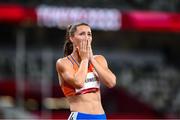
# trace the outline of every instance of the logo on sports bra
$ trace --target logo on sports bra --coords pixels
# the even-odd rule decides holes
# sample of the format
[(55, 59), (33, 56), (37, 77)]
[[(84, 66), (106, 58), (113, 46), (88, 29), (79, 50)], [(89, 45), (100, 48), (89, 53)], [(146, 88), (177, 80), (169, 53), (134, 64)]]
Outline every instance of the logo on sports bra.
[(93, 91), (97, 91), (100, 87), (100, 83), (96, 78), (96, 77), (93, 72), (89, 72), (87, 75), (85, 82), (83, 87), (79, 89), (76, 89), (76, 94), (83, 94), (88, 93)]
[(92, 77), (94, 78), (87, 78), (85, 81), (85, 83), (90, 82), (98, 81), (96, 79), (96, 77)]

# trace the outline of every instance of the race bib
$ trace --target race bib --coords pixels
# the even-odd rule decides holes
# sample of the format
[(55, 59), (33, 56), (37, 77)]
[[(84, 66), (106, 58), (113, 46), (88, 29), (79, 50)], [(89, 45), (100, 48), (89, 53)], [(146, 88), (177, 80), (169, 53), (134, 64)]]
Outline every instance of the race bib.
[(100, 87), (100, 83), (97, 79), (93, 72), (89, 72), (87, 75), (85, 82), (83, 87), (79, 89), (75, 89), (77, 95), (78, 94), (83, 94), (91, 92), (93, 92), (97, 91)]

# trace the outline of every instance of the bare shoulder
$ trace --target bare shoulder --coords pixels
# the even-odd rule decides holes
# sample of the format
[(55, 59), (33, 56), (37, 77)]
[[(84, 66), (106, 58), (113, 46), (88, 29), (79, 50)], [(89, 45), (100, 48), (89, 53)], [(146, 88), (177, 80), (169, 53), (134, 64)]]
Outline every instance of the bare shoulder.
[(94, 59), (100, 62), (106, 61), (105, 57), (102, 55), (94, 55), (94, 57), (93, 55)]
[(63, 69), (68, 67), (72, 67), (72, 66), (69, 62), (67, 58), (68, 57), (63, 57), (65, 58), (59, 58), (56, 62), (56, 69), (59, 70), (63, 70)]
[(66, 57), (62, 58), (60, 58), (56, 61), (56, 65), (60, 65), (66, 62)]
[(104, 56), (102, 55), (95, 55), (93, 56), (96, 61), (101, 65), (107, 68), (108, 68), (108, 65), (106, 60)]

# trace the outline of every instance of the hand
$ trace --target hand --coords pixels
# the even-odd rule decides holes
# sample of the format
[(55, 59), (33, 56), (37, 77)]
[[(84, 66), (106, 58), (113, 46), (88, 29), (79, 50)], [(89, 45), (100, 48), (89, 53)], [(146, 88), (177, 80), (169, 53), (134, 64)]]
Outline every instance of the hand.
[(88, 59), (89, 59), (89, 48), (88, 41), (86, 40), (82, 40), (78, 49), (79, 55), (81, 59), (81, 60)]
[(93, 54), (91, 44), (89, 40), (88, 42), (89, 54), (89, 59), (90, 61), (93, 57)]

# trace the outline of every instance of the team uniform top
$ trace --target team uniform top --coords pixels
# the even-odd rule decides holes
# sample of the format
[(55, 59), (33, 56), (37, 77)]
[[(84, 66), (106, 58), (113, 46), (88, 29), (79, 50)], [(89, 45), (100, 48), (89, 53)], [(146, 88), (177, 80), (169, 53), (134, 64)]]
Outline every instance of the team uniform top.
[[(61, 88), (65, 96), (73, 96), (77, 95), (84, 94), (92, 92), (94, 92), (98, 91), (100, 87), (100, 83), (96, 76), (95, 77), (94, 70), (94, 66), (90, 63), (88, 66), (88, 72), (86, 78), (86, 79), (82, 88), (78, 89), (75, 88), (70, 85), (64, 81), (61, 82)], [(68, 60), (70, 60), (70, 61), (73, 65), (73, 69), (74, 69), (76, 73), (77, 71), (79, 66), (73, 57), (70, 55), (71, 56), (67, 56)]]

